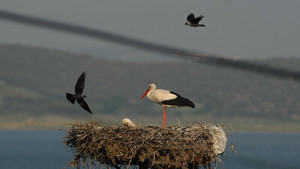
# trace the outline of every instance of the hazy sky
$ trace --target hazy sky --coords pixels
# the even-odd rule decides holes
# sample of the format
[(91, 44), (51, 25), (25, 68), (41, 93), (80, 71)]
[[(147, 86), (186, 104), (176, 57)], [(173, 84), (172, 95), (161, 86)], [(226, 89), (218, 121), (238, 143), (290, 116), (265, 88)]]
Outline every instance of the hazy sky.
[[(243, 58), (282, 56), (286, 57), (291, 56), (300, 56), (300, 0), (1, 0), (1, 9), (8, 10), (71, 23), (79, 24), (128, 36), (135, 38), (167, 45), (220, 55), (228, 57)], [(22, 43), (43, 46), (60, 49), (90, 48), (97, 47), (109, 46), (118, 47), (113, 44), (109, 43), (63, 33), (41, 29), (0, 20), (0, 43)], [(204, 28), (192, 28), (184, 25), (187, 15), (192, 12), (196, 14), (205, 16), (201, 22), (207, 26)]]

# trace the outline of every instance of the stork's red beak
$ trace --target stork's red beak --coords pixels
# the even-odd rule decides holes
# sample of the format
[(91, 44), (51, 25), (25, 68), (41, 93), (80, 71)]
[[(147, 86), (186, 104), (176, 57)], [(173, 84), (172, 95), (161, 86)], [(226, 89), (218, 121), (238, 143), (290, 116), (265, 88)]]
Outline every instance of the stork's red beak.
[(148, 88), (145, 93), (144, 93), (140, 99), (141, 100), (145, 97), (150, 90)]

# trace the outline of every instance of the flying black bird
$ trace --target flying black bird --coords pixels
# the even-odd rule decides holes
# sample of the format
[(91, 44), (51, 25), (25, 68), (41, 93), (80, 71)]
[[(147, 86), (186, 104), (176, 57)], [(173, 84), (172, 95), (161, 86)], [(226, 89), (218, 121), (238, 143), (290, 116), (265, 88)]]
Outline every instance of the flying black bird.
[(205, 25), (203, 24), (198, 24), (200, 20), (205, 16), (201, 15), (200, 16), (195, 18), (194, 14), (192, 13), (190, 14), (189, 14), (187, 18), (187, 22), (184, 24), (192, 27), (205, 27)]
[(78, 78), (75, 88), (75, 94), (66, 93), (66, 97), (70, 102), (74, 104), (76, 99), (77, 101), (77, 103), (84, 109), (90, 113), (92, 113), (88, 105), (85, 101), (84, 98), (88, 96), (84, 95), (82, 95), (83, 89), (84, 91), (85, 83), (86, 72), (83, 72), (79, 78)]

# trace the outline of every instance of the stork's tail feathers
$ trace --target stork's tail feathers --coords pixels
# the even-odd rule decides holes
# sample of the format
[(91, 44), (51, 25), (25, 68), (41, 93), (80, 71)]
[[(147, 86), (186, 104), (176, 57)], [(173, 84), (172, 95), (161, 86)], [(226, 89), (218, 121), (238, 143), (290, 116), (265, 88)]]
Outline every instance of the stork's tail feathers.
[(190, 100), (185, 98), (185, 101), (186, 105), (190, 107), (195, 108), (195, 104), (191, 101)]
[(73, 105), (75, 102), (75, 95), (74, 94), (66, 93), (66, 97), (68, 101), (70, 101)]

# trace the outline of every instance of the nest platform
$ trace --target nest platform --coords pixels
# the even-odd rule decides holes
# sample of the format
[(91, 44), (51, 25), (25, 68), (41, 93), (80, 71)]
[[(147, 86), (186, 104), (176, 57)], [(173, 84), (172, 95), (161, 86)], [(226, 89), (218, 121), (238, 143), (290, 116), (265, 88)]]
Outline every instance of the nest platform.
[(73, 167), (80, 168), (81, 165), (92, 165), (97, 166), (97, 164), (105, 165), (109, 167), (120, 168), (124, 166), (129, 166), (133, 165), (142, 169), (148, 168), (161, 169), (197, 168), (201, 167), (206, 168), (210, 168), (215, 165), (220, 156), (225, 150), (227, 139), (225, 134), (222, 128), (216, 126), (199, 124), (197, 123), (185, 126), (169, 127), (166, 129), (156, 126), (137, 126), (132, 128), (124, 126), (103, 126), (99, 122), (89, 121), (91, 122), (77, 123), (72, 125), (70, 129), (66, 131), (66, 136), (64, 142), (67, 148), (71, 150), (74, 156), (70, 164)]

